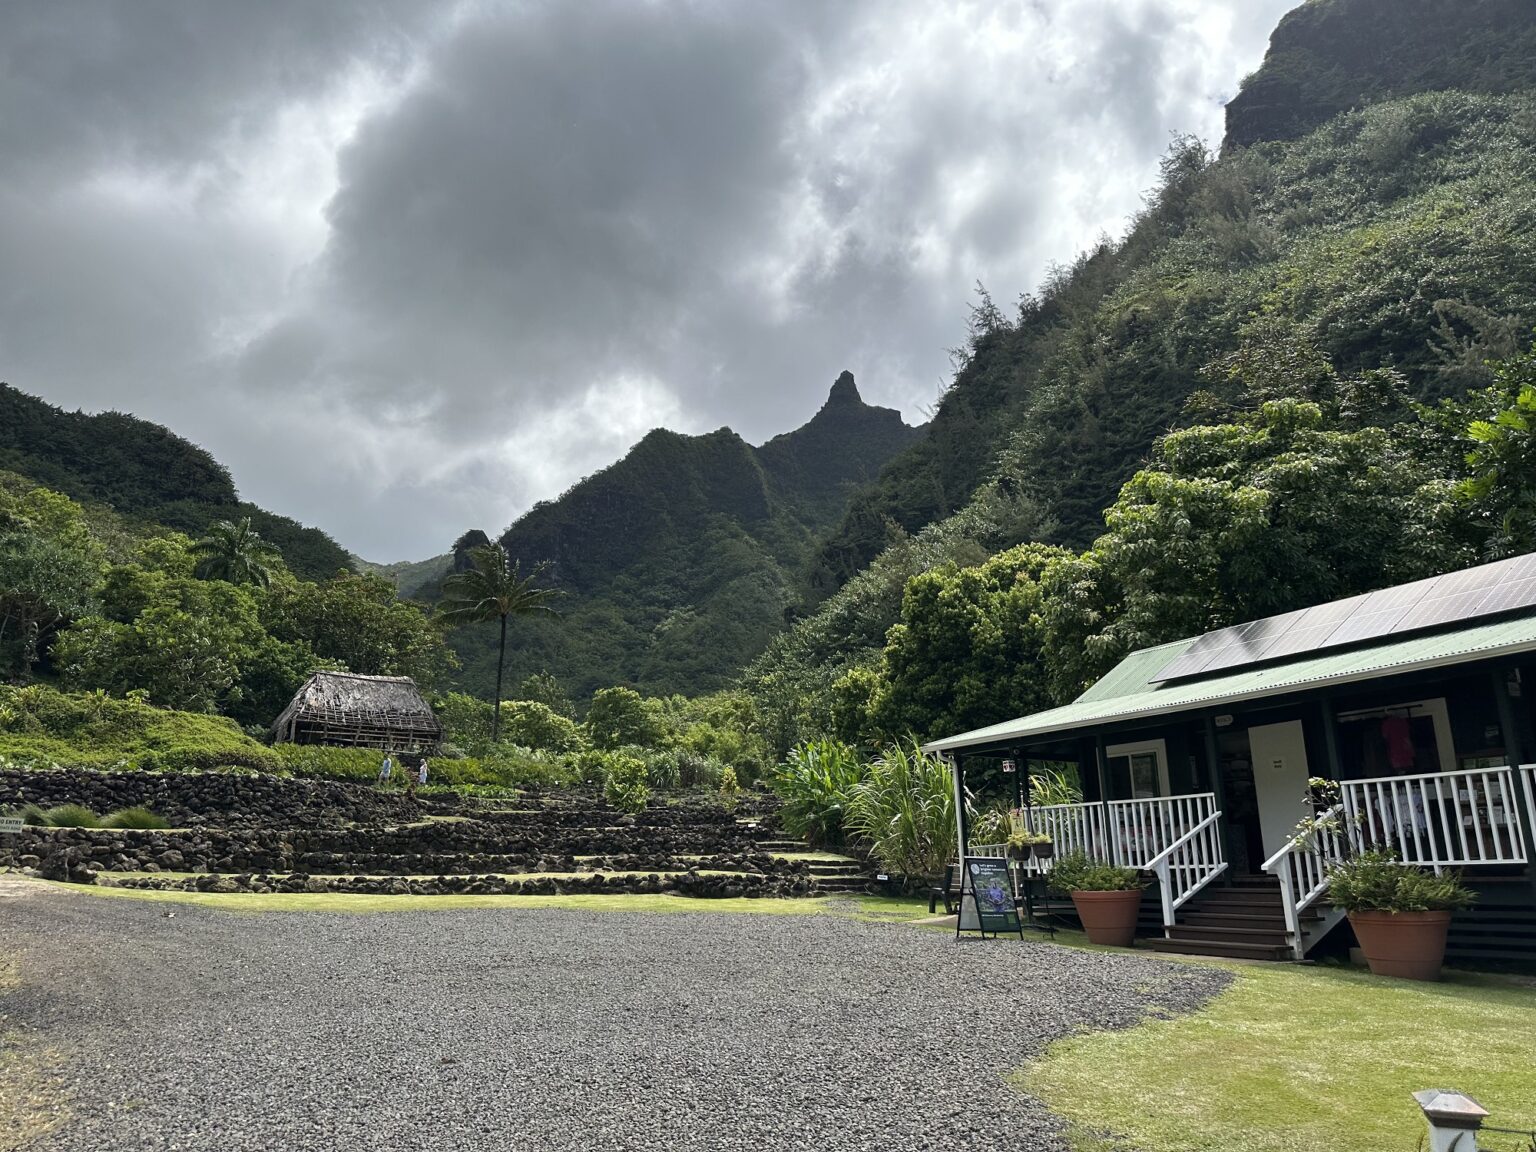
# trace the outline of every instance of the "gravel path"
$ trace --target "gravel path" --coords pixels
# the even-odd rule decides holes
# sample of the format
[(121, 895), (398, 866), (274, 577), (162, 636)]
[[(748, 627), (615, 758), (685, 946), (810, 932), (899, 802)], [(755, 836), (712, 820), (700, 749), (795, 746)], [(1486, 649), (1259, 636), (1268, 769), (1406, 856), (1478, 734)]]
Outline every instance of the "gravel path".
[(243, 916), (186, 906), (102, 898), (31, 885), (0, 894), (0, 933), (19, 949), (22, 990), (0, 993), (0, 1010), (65, 1050), (73, 1119), (45, 1143), (58, 1152), (163, 1150), (627, 1150), (1062, 1149), (1055, 1118), (1002, 1079), (1053, 1038), (1084, 1027), (1130, 1026), (1149, 1008), (1190, 1010), (1226, 983), (1220, 971), (1016, 941), (955, 940), (947, 933), (827, 916), (595, 913), (558, 909), (433, 911), (354, 916), (302, 913)]

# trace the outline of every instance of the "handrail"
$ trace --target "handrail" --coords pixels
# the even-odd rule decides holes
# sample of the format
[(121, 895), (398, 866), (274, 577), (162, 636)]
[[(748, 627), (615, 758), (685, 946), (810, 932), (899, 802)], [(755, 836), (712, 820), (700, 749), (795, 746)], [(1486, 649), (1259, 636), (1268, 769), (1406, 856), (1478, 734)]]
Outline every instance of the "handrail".
[[(1215, 828), (1223, 813), (1218, 809), (1205, 818), (1152, 859), (1145, 867), (1158, 875), (1165, 932), (1175, 924), (1177, 910), (1196, 893), (1227, 869), (1228, 864), (1221, 856), (1219, 836)], [(1174, 865), (1174, 856), (1193, 847), (1197, 852), (1197, 858), (1186, 864)], [(1174, 895), (1176, 870), (1181, 884), (1180, 894)], [(1182, 882), (1191, 881), (1187, 887)]]
[(1298, 833), (1262, 865), (1263, 871), (1276, 876), (1281, 886), (1282, 908), (1294, 955), (1300, 960), (1305, 951), (1300, 926), (1300, 913), (1322, 896), (1328, 887), (1327, 865), (1344, 857), (1342, 840), (1331, 824), (1347, 811), (1342, 801), (1314, 818), (1309, 829)]

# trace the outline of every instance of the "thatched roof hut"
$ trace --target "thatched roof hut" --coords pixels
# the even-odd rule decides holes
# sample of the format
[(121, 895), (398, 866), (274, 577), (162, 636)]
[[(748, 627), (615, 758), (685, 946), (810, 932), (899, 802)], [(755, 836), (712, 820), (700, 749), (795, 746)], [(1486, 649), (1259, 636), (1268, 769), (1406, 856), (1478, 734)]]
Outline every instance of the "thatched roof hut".
[(419, 752), (434, 750), (441, 743), (442, 727), (411, 677), (373, 676), (323, 670), (312, 675), (273, 724), (274, 739), (279, 742), (367, 747), (393, 751)]

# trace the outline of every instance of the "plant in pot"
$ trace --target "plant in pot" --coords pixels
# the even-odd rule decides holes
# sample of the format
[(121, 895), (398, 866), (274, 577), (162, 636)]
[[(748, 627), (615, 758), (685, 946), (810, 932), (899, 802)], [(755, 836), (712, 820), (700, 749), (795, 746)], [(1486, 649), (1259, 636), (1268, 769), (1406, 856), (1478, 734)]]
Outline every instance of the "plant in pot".
[(1040, 860), (1052, 859), (1054, 853), (1054, 841), (1047, 833), (1035, 833), (1032, 846), (1034, 858)]
[(1439, 875), (1402, 862), (1383, 850), (1358, 853), (1328, 869), (1329, 898), (1346, 911), (1372, 974), (1416, 980), (1437, 980), (1441, 972), (1452, 910), (1469, 905), (1476, 897), (1455, 875)]
[(1135, 870), (1118, 867), (1076, 851), (1059, 858), (1050, 872), (1049, 886), (1052, 891), (1070, 895), (1090, 942), (1106, 946), (1129, 947), (1134, 939), (1144, 883)]
[(1015, 827), (1007, 837), (1007, 852), (1010, 859), (1021, 862), (1030, 859), (1034, 852), (1036, 841), (1035, 834), (1023, 827)]

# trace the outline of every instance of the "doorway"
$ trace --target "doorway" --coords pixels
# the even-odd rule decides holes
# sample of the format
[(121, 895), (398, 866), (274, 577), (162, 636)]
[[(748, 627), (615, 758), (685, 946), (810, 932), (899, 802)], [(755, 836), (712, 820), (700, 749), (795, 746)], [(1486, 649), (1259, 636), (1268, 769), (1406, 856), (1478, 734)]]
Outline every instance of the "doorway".
[(1292, 720), (1248, 728), (1248, 737), (1253, 759), (1253, 772), (1263, 850), (1266, 858), (1280, 851), (1295, 836), (1297, 824), (1310, 813), (1307, 784), (1309, 773), (1302, 720)]

